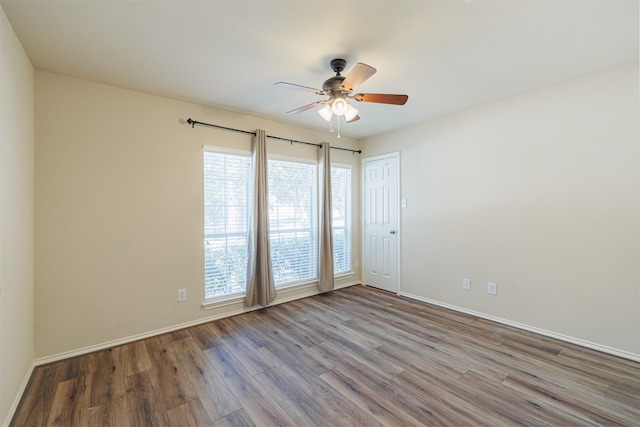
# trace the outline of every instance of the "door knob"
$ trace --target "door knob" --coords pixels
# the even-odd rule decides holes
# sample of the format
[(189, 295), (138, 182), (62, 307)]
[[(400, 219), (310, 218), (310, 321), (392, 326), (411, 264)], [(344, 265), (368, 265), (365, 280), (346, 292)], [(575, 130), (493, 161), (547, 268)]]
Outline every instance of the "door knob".
[(396, 234), (396, 230), (392, 230), (391, 229), (390, 234)]

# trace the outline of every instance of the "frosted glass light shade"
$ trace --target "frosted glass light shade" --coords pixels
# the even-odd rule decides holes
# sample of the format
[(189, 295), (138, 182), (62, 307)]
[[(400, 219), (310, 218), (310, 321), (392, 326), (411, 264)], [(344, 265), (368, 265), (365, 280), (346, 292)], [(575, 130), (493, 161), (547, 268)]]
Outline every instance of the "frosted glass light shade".
[(347, 104), (348, 106), (347, 111), (344, 113), (344, 117), (347, 122), (351, 121), (358, 113), (358, 112), (359, 111), (349, 104)]
[(327, 121), (330, 121), (333, 113), (332, 110), (332, 108), (330, 104), (328, 104), (323, 107), (323, 108), (319, 110), (319, 113), (322, 117), (324, 119)]
[(349, 105), (343, 98), (338, 98), (333, 102), (332, 107), (333, 114), (340, 116), (344, 115), (348, 109)]

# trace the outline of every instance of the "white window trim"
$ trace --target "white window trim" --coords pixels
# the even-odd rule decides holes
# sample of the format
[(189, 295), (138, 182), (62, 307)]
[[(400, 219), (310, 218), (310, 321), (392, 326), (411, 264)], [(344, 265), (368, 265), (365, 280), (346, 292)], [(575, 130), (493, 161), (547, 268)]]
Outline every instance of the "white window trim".
[(318, 161), (313, 159), (309, 159), (300, 157), (291, 156), (280, 154), (271, 154), (267, 153), (268, 160), (274, 160), (278, 161), (291, 162), (318, 166)]
[[(212, 298), (204, 300), (201, 305), (204, 310), (209, 310), (237, 304), (244, 302), (246, 295), (245, 293), (239, 293), (237, 294)], [(285, 285), (277, 288), (277, 292), (285, 292), (300, 289), (311, 286), (318, 286), (318, 280), (317, 280), (301, 281)], [(334, 279), (340, 279), (340, 280), (354, 277), (356, 273), (353, 271), (345, 272), (334, 276)]]
[(239, 303), (245, 300), (246, 296), (246, 293), (237, 293), (235, 294), (222, 296), (205, 299), (202, 304), (202, 308), (206, 310), (216, 308), (232, 305)]
[(352, 270), (350, 271), (344, 272), (334, 275), (334, 279), (342, 279), (354, 277), (356, 273)]
[(331, 167), (334, 167), (346, 169), (353, 169), (353, 166), (349, 164), (343, 163), (337, 163), (331, 162)]
[(202, 146), (203, 151), (225, 154), (236, 155), (240, 156), (251, 157), (251, 151), (235, 148), (230, 148), (217, 146), (203, 145)]

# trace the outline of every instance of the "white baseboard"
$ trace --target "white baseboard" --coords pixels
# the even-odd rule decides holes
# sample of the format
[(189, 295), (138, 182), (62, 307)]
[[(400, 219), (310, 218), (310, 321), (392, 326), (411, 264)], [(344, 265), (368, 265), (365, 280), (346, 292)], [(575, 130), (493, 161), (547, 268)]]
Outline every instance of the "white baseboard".
[[(74, 350), (36, 359), (33, 365), (38, 366), (102, 350), (170, 332), (228, 317), (256, 310), (262, 308), (261, 306), (247, 307), (242, 306), (241, 301), (238, 308), (232, 308), (221, 313), (192, 321), (174, 325), (167, 327), (106, 342)], [(275, 301), (272, 305), (276, 305), (294, 300), (316, 295), (319, 294), (317, 288), (317, 284), (310, 285), (303, 292), (299, 292), (301, 288), (295, 288), (296, 292), (289, 296), (286, 295), (286, 290), (279, 292), (282, 296)], [(360, 284), (360, 280), (336, 285), (334, 289), (340, 289), (355, 285)]]
[(525, 324), (520, 323), (479, 312), (433, 300), (405, 292), (400, 292), (399, 295), (452, 310), (488, 320), (498, 323), (535, 333), (594, 350), (637, 362), (640, 362), (640, 355), (622, 350), (587, 341), (577, 338), (542, 329)]
[(8, 427), (16, 411), (28, 384), (30, 380), (36, 365), (33, 361), (29, 367), (17, 394), (13, 402), (3, 423), (2, 422), (2, 427)]

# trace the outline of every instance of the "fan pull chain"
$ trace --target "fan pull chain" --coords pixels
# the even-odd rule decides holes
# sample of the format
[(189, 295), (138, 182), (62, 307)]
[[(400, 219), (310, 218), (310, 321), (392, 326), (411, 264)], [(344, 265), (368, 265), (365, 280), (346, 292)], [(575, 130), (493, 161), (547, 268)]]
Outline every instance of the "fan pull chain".
[(341, 121), (339, 116), (337, 117), (338, 131), (337, 138), (339, 139), (341, 138), (340, 131), (340, 123)]

